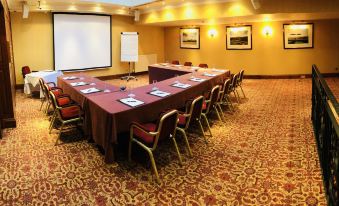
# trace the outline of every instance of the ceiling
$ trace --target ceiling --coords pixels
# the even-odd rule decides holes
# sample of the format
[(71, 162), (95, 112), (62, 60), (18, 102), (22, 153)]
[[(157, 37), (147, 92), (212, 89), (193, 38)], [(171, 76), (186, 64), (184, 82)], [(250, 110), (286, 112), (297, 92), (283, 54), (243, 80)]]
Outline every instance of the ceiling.
[[(222, 8), (224, 4), (243, 4), (248, 6), (252, 10), (249, 14), (241, 16), (233, 16), (223, 17), (219, 15), (225, 10), (218, 10), (219, 13), (213, 13), (216, 17), (213, 24), (221, 24), (239, 22), (251, 22), (262, 21), (269, 16), (270, 21), (293, 20), (307, 20), (324, 19), (339, 18), (339, 0), (254, 0), (166, 0), (24, 0), (7, 0), (9, 8), (11, 12), (22, 12), (22, 5), (25, 1), (29, 7), (29, 12), (72, 12), (95, 13), (102, 13), (116, 15), (121, 15), (134, 16), (134, 10), (139, 10), (141, 14), (146, 14), (159, 13), (156, 15), (164, 15), (164, 10), (170, 8), (174, 11), (180, 10), (184, 7), (203, 7), (211, 5)], [(142, 24), (151, 24), (161, 26), (194, 25), (210, 24), (209, 19), (202, 14), (196, 18), (186, 19), (178, 19), (171, 21), (161, 21), (148, 23), (146, 22), (138, 22)], [(253, 1), (261, 3), (261, 9), (254, 9), (251, 3)]]

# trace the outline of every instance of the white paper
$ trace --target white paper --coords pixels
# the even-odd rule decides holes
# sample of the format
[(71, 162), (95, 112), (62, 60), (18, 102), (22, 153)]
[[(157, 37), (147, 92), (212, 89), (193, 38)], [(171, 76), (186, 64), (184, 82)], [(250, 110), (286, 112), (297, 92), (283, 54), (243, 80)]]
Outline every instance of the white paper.
[(170, 95), (170, 93), (158, 90), (157, 90), (150, 92), (150, 94), (160, 97), (165, 97)]
[(191, 87), (191, 85), (190, 84), (176, 83), (172, 85), (172, 86), (185, 89)]
[(133, 98), (131, 97), (128, 98), (120, 99), (121, 102), (129, 106), (134, 107), (138, 106), (145, 103), (141, 101)]
[(202, 82), (206, 80), (207, 79), (197, 78), (193, 77), (189, 79), (191, 80), (189, 81)]
[(226, 72), (226, 70), (218, 69), (212, 69), (212, 71), (217, 72)]
[(93, 93), (101, 91), (101, 90), (98, 89), (94, 87), (91, 88), (80, 90), (82, 93), (87, 94)]
[(73, 80), (79, 78), (74, 76), (68, 76), (70, 77), (65, 77), (62, 79), (67, 80)]
[(77, 86), (83, 86), (87, 84), (86, 82), (74, 82), (69, 84), (74, 87)]
[(210, 77), (215, 77), (217, 75), (215, 74), (205, 73), (202, 75)]

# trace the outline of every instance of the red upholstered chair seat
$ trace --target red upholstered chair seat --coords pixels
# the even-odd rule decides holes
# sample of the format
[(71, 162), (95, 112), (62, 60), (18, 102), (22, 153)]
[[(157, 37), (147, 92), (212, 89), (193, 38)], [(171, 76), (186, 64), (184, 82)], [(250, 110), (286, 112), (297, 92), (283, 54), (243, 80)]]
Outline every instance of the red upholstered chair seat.
[(73, 102), (72, 101), (69, 97), (62, 97), (60, 98), (55, 99), (57, 100), (57, 102), (58, 106), (62, 107)]
[(202, 108), (203, 111), (207, 109), (207, 105), (206, 102), (204, 102)]
[(187, 119), (184, 115), (180, 114), (179, 113), (178, 120), (179, 118), (178, 125), (179, 126), (185, 126), (186, 124)]
[(67, 120), (79, 117), (80, 113), (80, 108), (77, 106), (69, 106), (71, 107), (66, 107), (61, 109), (60, 112), (61, 116), (63, 120)]
[[(136, 137), (146, 143), (149, 144), (153, 143), (154, 139), (154, 136), (152, 136), (146, 133), (135, 127), (133, 129), (133, 133), (135, 136)], [(143, 129), (149, 132), (155, 132), (157, 128), (157, 125), (152, 123), (148, 123), (144, 124), (137, 124), (141, 126), (142, 126)]]

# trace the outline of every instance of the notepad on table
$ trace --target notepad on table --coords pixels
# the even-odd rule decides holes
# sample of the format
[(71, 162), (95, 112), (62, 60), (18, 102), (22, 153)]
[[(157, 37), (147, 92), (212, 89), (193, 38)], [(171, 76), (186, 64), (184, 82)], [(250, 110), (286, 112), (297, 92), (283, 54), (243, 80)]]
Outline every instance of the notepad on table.
[(215, 77), (217, 75), (215, 74), (205, 73), (202, 75), (210, 77)]
[(78, 79), (78, 77), (72, 76), (68, 76), (70, 77), (65, 77), (62, 79), (67, 80), (71, 80)]
[(74, 87), (79, 86), (83, 86), (89, 84), (85, 82), (74, 82), (69, 84)]
[(166, 92), (158, 90), (153, 91), (149, 92), (149, 94), (160, 97), (165, 97), (170, 95), (171, 93)]
[(172, 84), (171, 86), (185, 89), (191, 87), (191, 85), (189, 84), (177, 83)]
[(100, 90), (94, 87), (90, 87), (92, 88), (89, 88), (81, 90), (79, 91), (85, 94), (96, 93), (96, 92), (100, 92), (103, 90)]
[(213, 72), (222, 72), (220, 73), (225, 72), (226, 72), (226, 70), (218, 69), (212, 69)]
[(202, 82), (206, 80), (207, 79), (193, 77), (189, 79), (191, 80), (189, 81)]
[(144, 102), (131, 97), (127, 97), (129, 98), (120, 99), (119, 101), (129, 106), (134, 107), (144, 104)]

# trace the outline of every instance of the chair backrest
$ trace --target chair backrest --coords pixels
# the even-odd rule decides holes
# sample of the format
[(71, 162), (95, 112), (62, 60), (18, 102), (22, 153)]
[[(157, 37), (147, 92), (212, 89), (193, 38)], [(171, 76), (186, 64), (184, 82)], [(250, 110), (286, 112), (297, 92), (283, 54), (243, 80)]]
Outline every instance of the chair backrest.
[(198, 67), (204, 68), (208, 68), (208, 65), (204, 63), (202, 63), (198, 65), (200, 66)]
[(173, 59), (172, 64), (179, 65), (179, 61), (178, 60), (174, 60)]
[(233, 91), (237, 86), (238, 79), (239, 77), (239, 72), (237, 75), (236, 73), (233, 77), (232, 81), (232, 85), (231, 86)]
[(51, 101), (51, 102), (53, 109), (55, 109), (59, 108), (57, 104), (57, 99), (56, 101), (57, 96), (56, 98), (57, 95), (56, 95), (54, 90), (50, 90), (52, 91), (48, 91), (49, 97), (48, 97)]
[(31, 73), (31, 71), (29, 67), (30, 66), (23, 66), (22, 69), (22, 74), (24, 79), (26, 75), (30, 73)]
[(239, 77), (238, 84), (241, 85), (243, 78), (244, 74), (244, 70), (242, 69), (239, 73)]
[(188, 119), (187, 121), (189, 122), (187, 123), (188, 125), (190, 120), (191, 119), (199, 119), (201, 115), (203, 107), (204, 99), (204, 95), (203, 97), (202, 95), (197, 97), (192, 101), (191, 106), (189, 112), (191, 115), (190, 114), (190, 119)]
[(175, 136), (176, 129), (178, 121), (178, 114), (179, 114), (177, 110), (171, 110), (161, 115), (159, 122), (158, 120), (157, 130), (158, 134), (155, 138), (153, 148), (155, 148), (157, 144), (159, 139), (163, 139), (168, 138), (171, 136)]
[(219, 97), (220, 87), (221, 86), (217, 85), (213, 87), (210, 94), (209, 98), (209, 102), (207, 104), (206, 108), (206, 112), (205, 112), (206, 114), (209, 113), (211, 106), (215, 104), (218, 101)]
[(220, 98), (221, 101), (227, 93), (228, 95), (230, 85), (231, 83), (231, 79), (226, 79), (224, 82), (223, 86), (221, 90), (222, 94), (219, 98)]
[(185, 61), (184, 66), (192, 66), (192, 62), (186, 62)]

